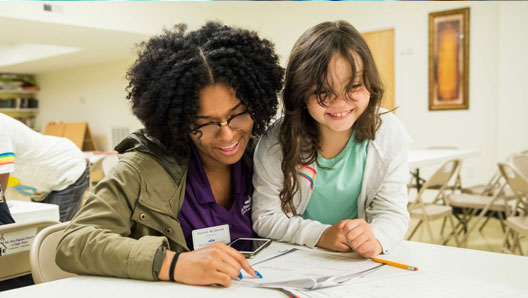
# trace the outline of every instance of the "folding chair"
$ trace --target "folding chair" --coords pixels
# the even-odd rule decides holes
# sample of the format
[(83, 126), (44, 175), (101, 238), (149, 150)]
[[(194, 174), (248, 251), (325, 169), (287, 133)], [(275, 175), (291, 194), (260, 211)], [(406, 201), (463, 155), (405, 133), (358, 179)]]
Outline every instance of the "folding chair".
[[(483, 230), (490, 218), (495, 217), (499, 219), (503, 231), (505, 232), (506, 228), (504, 222), (506, 208), (505, 203), (509, 201), (515, 197), (514, 193), (505, 182), (498, 168), (486, 185), (479, 185), (460, 189), (463, 194), (453, 194), (448, 197), (448, 201), (454, 209), (454, 216), (458, 219), (459, 223), (458, 227), (462, 226), (462, 230), (458, 230), (459, 233), (463, 231), (467, 233), (468, 223), (470, 219), (474, 216), (479, 209), (482, 209), (492, 201), (494, 201), (494, 203), (487, 212), (486, 219), (483, 224), (479, 227), (479, 231)], [(516, 155), (512, 154), (506, 158), (506, 162), (511, 162)], [(500, 196), (505, 200), (496, 200)]]
[(528, 153), (527, 155), (521, 154), (520, 154), (512, 156), (510, 162), (525, 178), (528, 178)]
[(45, 228), (52, 225), (59, 223), (58, 221), (41, 220), (32, 222), (7, 224), (5, 225), (0, 225), (0, 281), (22, 276), (30, 273), (30, 268), (29, 255), (30, 245), (34, 239), (36, 234)]
[(39, 232), (32, 244), (29, 255), (30, 261), (31, 272), (33, 279), (36, 284), (65, 278), (75, 276), (75, 274), (64, 271), (58, 267), (55, 261), (56, 248), (61, 237), (63, 231), (70, 222), (65, 222), (59, 224), (53, 225), (46, 228)]
[[(459, 208), (462, 210), (460, 215), (455, 215), (459, 222), (455, 230), (457, 235), (464, 231), (465, 235), (462, 241), (463, 246), (467, 245), (467, 240), (470, 234), (479, 224), (482, 218), (486, 217), (484, 223), (480, 226), (479, 231), (482, 231), (490, 218), (496, 215), (500, 222), (503, 231), (506, 232), (505, 220), (513, 203), (512, 201), (515, 197), (515, 195), (507, 183), (500, 182), (500, 188), (496, 190), (490, 195), (453, 194), (452, 194), (447, 197), (448, 204), (454, 208)], [(499, 171), (500, 178), (499, 176), (497, 181), (501, 181), (504, 179), (504, 175)], [(474, 218), (476, 218), (474, 223), (470, 228), (469, 223)]]
[(509, 185), (517, 196), (514, 206), (510, 211), (506, 221), (507, 228), (502, 247), (503, 252), (514, 253), (517, 248), (521, 256), (524, 255), (520, 244), (520, 238), (528, 236), (528, 179), (519, 172), (516, 168), (504, 163), (499, 163), (499, 169)]
[(501, 180), (502, 177), (498, 171), (494, 173), (486, 184), (475, 185), (473, 186), (461, 188), (461, 193), (465, 194), (478, 195), (491, 196), (499, 189), (502, 184), (500, 180)]
[[(459, 165), (455, 177), (453, 184), (449, 184), (445, 186), (445, 190), (451, 190), (453, 194), (457, 190), (462, 191), (462, 185), (460, 173), (463, 161), (459, 160)], [(413, 188), (417, 189), (418, 192), (426, 180), (418, 176), (417, 177), (417, 173), (411, 172), (410, 180), (407, 186), (408, 188), (408, 193)], [(453, 146), (431, 146), (425, 149), (428, 150), (445, 150), (447, 149), (456, 150), (460, 148)], [(430, 185), (430, 189), (439, 189), (441, 185)]]
[[(441, 234), (441, 241), (445, 244), (450, 240), (451, 236), (454, 236), (457, 246), (460, 244), (456, 234), (454, 233), (455, 227), (452, 217), (452, 207), (446, 204), (445, 198), (446, 196), (445, 192), (447, 184), (457, 170), (460, 162), (457, 158), (446, 162), (425, 182), (417, 195), (416, 199), (413, 203), (409, 205), (409, 211), (411, 218), (417, 218), (419, 221), (409, 236), (407, 240), (411, 240), (414, 235), (423, 222), (424, 223), (432, 240), (436, 239), (435, 238), (430, 225), (430, 221), (442, 218), (444, 219), (444, 225), (446, 219), (448, 219), (453, 229), (453, 231), (447, 238), (443, 239), (443, 228)], [(424, 203), (423, 198), (425, 191), (433, 188), (430, 186), (439, 186), (440, 186), (436, 195), (432, 203)]]
[[(502, 175), (500, 173), (497, 168), (497, 171), (492, 175), (487, 184), (483, 185), (484, 184), (467, 187), (461, 187), (461, 193), (476, 195), (493, 196), (501, 187), (504, 183)], [(508, 188), (503, 189), (505, 197), (513, 197), (513, 192)], [(505, 158), (506, 162), (511, 162), (511, 159), (517, 154), (512, 154)]]

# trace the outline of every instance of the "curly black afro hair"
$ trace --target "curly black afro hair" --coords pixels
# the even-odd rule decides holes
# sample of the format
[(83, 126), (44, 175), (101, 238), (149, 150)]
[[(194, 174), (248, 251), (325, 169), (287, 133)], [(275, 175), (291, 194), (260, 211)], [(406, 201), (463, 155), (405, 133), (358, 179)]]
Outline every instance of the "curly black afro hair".
[(247, 108), (254, 120), (253, 135), (258, 137), (265, 131), (271, 119), (276, 113), (278, 103), (277, 96), (282, 87), (284, 70), (279, 64), (279, 59), (274, 50), (274, 45), (268, 40), (259, 38), (256, 32), (226, 26), (216, 22), (209, 22), (198, 30), (186, 33), (186, 24), (176, 25), (173, 30), (164, 30), (163, 34), (154, 37), (139, 45), (138, 58), (126, 75), (129, 81), (127, 98), (131, 101), (133, 114), (143, 123), (148, 134), (159, 140), (171, 154), (188, 154), (187, 142), (191, 131), (190, 126), (195, 124), (195, 117), (199, 109), (198, 103), (199, 91), (205, 87), (218, 83), (225, 83), (236, 91), (236, 95)]

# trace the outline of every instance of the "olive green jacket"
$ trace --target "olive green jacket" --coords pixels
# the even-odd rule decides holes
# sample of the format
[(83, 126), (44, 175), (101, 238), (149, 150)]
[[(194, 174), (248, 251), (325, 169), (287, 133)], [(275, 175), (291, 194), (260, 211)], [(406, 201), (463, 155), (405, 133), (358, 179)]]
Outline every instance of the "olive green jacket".
[(115, 148), (120, 153), (119, 162), (88, 196), (84, 205), (65, 230), (57, 247), (56, 262), (63, 270), (79, 274), (89, 274), (148, 280), (158, 279), (153, 272), (154, 257), (158, 248), (163, 245), (174, 251), (188, 251), (183, 232), (177, 217), (184, 200), (188, 157), (178, 159), (164, 154), (163, 146), (156, 140), (150, 137), (141, 130), (132, 134)]

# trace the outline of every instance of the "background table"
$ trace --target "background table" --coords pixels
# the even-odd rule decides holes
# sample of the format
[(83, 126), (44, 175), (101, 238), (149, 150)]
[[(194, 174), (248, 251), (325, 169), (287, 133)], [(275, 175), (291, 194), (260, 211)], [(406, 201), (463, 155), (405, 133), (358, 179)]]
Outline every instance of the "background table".
[(420, 167), (434, 165), (439, 165), (449, 160), (454, 159), (465, 159), (478, 156), (480, 153), (480, 151), (475, 149), (427, 149), (425, 150), (414, 150), (409, 152), (408, 163), (410, 171), (416, 182), (416, 187), (418, 192), (421, 188), (422, 184), (424, 183), (424, 179), (420, 177)]
[[(206, 287), (189, 286), (168, 282), (152, 282), (104, 277), (80, 276), (3, 292), (0, 296), (4, 298), (45, 297), (62, 298), (124, 297), (128, 298), (139, 297), (255, 297), (287, 297), (281, 291), (268, 289), (243, 287), (235, 282), (228, 288), (210, 286)], [(383, 258), (419, 267), (422, 270), (451, 274), (455, 273), (460, 276), (492, 282), (514, 287), (526, 292), (528, 297), (528, 286), (526, 274), (528, 270), (528, 257), (495, 253), (407, 241), (403, 241), (390, 255), (382, 255)], [(257, 261), (292, 245), (274, 242), (253, 260)], [(365, 278), (371, 279), (401, 273), (403, 269), (385, 266)], [(424, 293), (419, 297), (427, 297), (429, 293)]]
[(7, 200), (7, 201), (10, 212), (14, 219), (16, 223), (24, 223), (39, 220), (44, 220), (59, 221), (60, 217), (59, 212), (59, 205), (36, 202), (13, 200)]
[(461, 159), (465, 159), (469, 158), (476, 157), (480, 154), (480, 151), (475, 149), (429, 149), (425, 150), (413, 150), (409, 152), (409, 157), (408, 162), (410, 170), (412, 171), (424, 166), (440, 164), (448, 160), (456, 158)]

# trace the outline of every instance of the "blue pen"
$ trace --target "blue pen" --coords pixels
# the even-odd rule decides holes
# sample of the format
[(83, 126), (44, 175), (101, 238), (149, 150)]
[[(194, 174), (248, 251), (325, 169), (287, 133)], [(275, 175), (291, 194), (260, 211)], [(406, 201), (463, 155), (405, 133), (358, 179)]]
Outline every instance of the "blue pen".
[[(255, 273), (257, 276), (257, 277), (261, 279), (262, 278), (263, 278), (261, 274), (257, 271), (255, 271)], [(237, 279), (238, 280), (242, 280), (243, 278), (242, 272), (241, 271)]]

